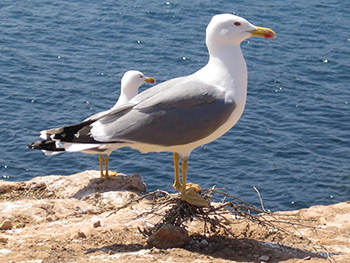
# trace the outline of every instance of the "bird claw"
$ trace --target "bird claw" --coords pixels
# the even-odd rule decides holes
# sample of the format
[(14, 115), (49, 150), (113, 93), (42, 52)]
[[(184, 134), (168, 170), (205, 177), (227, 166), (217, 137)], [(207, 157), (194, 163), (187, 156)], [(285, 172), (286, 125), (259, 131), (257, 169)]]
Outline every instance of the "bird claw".
[[(181, 193), (181, 200), (185, 201), (190, 204), (193, 205), (201, 207), (209, 207), (209, 202), (199, 195), (196, 189), (192, 187), (191, 188), (187, 188), (187, 186), (185, 192)], [(196, 185), (196, 186), (200, 187), (197, 185)]]
[(182, 189), (182, 184), (179, 182), (174, 182), (173, 187), (175, 190), (181, 191)]
[(186, 189), (190, 190), (191, 188), (195, 190), (197, 192), (203, 189), (197, 184), (189, 183), (186, 184)]
[[(186, 184), (186, 189), (188, 189), (192, 188), (197, 192), (203, 189), (197, 184), (189, 183)], [(179, 191), (183, 190), (182, 189), (182, 184), (178, 182), (175, 182), (173, 186), (173, 188)]]
[(100, 176), (108, 180), (118, 180), (122, 178), (118, 176), (117, 177), (118, 173), (117, 172), (109, 171), (108, 170), (108, 175), (104, 174), (102, 175), (104, 176)]

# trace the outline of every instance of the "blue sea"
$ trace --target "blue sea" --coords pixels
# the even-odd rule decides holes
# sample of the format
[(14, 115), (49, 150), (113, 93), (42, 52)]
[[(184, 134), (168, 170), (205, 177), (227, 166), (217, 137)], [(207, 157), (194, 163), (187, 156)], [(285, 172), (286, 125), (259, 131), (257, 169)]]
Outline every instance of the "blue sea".
[[(245, 111), (239, 122), (226, 134), (217, 140), (194, 150), (190, 158), (189, 181), (200, 184), (204, 188), (218, 187), (259, 207), (260, 202), (254, 186), (259, 190), (266, 209), (274, 211), (298, 209), (318, 205), (327, 205), (350, 200), (350, 2), (337, 0), (281, 1), (264, 0), (220, 1), (135, 1), (33, 0), (29, 1), (1, 0), (0, 8), (0, 178), (9, 181), (26, 181), (38, 176), (55, 175), (68, 175), (91, 169), (99, 170), (98, 156), (80, 153), (46, 156), (40, 151), (26, 149), (29, 143), (39, 140), (40, 130), (78, 123), (91, 115), (113, 106), (119, 96), (121, 76), (128, 70), (136, 69), (156, 79), (158, 83), (195, 72), (206, 64), (208, 57), (205, 41), (205, 28), (214, 14), (233, 13), (242, 16), (255, 25), (272, 28), (277, 34), (277, 39), (251, 38), (241, 43), (249, 71), (248, 98)], [(126, 148), (114, 152), (110, 159), (110, 169), (127, 174), (140, 173), (150, 191), (160, 189), (175, 192), (171, 187), (174, 179), (172, 153), (156, 153), (142, 154), (137, 151)], [(151, 87), (148, 83), (141, 90)]]

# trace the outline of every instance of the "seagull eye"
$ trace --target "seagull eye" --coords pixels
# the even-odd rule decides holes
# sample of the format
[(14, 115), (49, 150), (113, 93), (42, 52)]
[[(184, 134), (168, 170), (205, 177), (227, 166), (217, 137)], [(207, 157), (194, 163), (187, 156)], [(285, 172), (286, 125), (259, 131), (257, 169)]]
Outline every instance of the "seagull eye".
[(141, 76), (140, 74), (140, 78), (143, 78), (142, 74)]
[(242, 24), (239, 22), (234, 22), (235, 27), (236, 26), (240, 26)]

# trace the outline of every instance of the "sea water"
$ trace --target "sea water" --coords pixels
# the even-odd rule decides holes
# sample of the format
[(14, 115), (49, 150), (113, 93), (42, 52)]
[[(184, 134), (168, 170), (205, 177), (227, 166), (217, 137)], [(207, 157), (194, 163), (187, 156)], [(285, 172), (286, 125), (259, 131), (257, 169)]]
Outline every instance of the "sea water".
[[(221, 13), (235, 13), (245, 18), (255, 25), (272, 28), (277, 33), (278, 39), (251, 38), (241, 43), (249, 73), (248, 96), (245, 112), (235, 127), (216, 141), (195, 149), (190, 156), (188, 179), (204, 188), (218, 187), (253, 204), (261, 205), (254, 186), (259, 190), (266, 209), (277, 210), (297, 209), (314, 205), (326, 205), (349, 200), (350, 194), (350, 40), (350, 1), (303, 1), (208, 1), (132, 1), (34, 0), (30, 1), (2, 0), (0, 6), (0, 173), (2, 180), (21, 181), (44, 175), (68, 175), (91, 169), (99, 169), (98, 156), (79, 153), (63, 154), (47, 157), (41, 151), (27, 150), (26, 145), (39, 139), (39, 132), (45, 129), (78, 123), (91, 115), (113, 106), (119, 95), (121, 78), (125, 71), (135, 69), (155, 78), (158, 83), (195, 72), (206, 64), (208, 57), (205, 41), (205, 29), (213, 15)], [(150, 190), (161, 189), (173, 192), (173, 162), (171, 153), (155, 153), (143, 154), (127, 148), (113, 152), (110, 159), (110, 168), (126, 174), (140, 173)], [(141, 91), (152, 86), (147, 84), (141, 87)]]

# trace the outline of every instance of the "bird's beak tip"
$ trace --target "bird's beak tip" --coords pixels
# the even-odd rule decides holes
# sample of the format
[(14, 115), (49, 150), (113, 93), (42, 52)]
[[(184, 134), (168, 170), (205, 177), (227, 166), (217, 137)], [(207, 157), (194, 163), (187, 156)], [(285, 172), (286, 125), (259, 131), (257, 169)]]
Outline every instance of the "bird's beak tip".
[(147, 77), (145, 81), (149, 83), (153, 83), (151, 84), (156, 83), (156, 80), (155, 79), (151, 77)]

